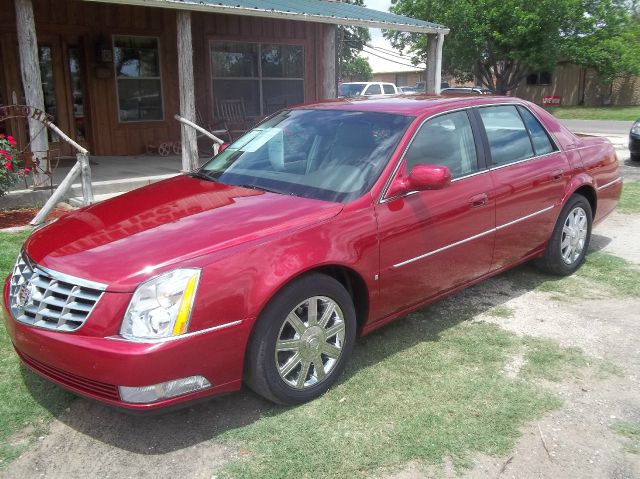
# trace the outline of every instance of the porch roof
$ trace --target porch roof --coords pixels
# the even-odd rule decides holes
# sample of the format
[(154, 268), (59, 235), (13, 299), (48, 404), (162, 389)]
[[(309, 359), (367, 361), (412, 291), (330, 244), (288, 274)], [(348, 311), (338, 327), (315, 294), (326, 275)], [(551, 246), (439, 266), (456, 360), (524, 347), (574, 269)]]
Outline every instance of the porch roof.
[(408, 17), (380, 11), (336, 1), (322, 0), (87, 0), (106, 3), (121, 4), (200, 11), (215, 13), (286, 19), (311, 22), (336, 24), (422, 33), (438, 33), (445, 34), (449, 33), (449, 29), (442, 25)]

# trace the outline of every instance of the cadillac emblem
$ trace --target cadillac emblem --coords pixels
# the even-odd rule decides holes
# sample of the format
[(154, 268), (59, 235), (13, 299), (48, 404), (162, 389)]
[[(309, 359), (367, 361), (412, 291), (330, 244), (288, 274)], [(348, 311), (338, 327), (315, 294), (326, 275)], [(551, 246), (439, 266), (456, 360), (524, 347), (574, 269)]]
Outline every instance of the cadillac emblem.
[(31, 300), (33, 296), (34, 291), (34, 287), (31, 283), (27, 282), (21, 286), (17, 292), (16, 297), (16, 304), (18, 308), (24, 311), (25, 307)]

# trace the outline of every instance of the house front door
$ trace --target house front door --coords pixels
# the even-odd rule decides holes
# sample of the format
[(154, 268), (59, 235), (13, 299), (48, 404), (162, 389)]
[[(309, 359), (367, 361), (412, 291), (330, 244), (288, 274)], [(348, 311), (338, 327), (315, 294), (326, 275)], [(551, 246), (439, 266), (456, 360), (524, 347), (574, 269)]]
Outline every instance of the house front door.
[[(55, 35), (39, 35), (38, 51), (45, 107), (45, 111), (52, 116), (55, 124), (73, 140), (90, 149), (89, 135), (90, 131), (86, 90), (86, 83), (84, 52), (81, 38)], [(69, 144), (63, 141), (53, 132), (49, 130), (49, 155), (52, 160), (52, 167), (55, 167), (55, 157), (60, 156), (74, 155), (75, 151)]]

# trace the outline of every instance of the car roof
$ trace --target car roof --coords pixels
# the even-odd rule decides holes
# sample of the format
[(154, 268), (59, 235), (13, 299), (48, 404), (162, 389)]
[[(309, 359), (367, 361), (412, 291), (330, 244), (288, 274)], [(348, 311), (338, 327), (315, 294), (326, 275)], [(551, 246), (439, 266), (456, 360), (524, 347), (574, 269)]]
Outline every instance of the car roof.
[(521, 104), (525, 102), (517, 98), (502, 96), (489, 96), (481, 95), (475, 96), (463, 95), (459, 96), (451, 95), (444, 96), (428, 95), (398, 95), (379, 98), (344, 98), (332, 99), (298, 106), (294, 109), (327, 109), (357, 111), (383, 112), (418, 116), (435, 110), (439, 111), (449, 109), (461, 108), (473, 106), (510, 103), (515, 104)]

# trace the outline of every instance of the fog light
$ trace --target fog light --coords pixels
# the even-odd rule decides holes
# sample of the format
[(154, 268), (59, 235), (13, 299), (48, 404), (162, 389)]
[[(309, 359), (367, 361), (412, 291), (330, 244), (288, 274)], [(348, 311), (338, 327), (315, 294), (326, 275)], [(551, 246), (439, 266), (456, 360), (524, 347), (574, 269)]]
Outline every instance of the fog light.
[(203, 376), (193, 376), (174, 380), (163, 383), (148, 386), (136, 387), (119, 386), (120, 398), (125, 402), (134, 403), (151, 403), (204, 389), (211, 387), (211, 383)]

